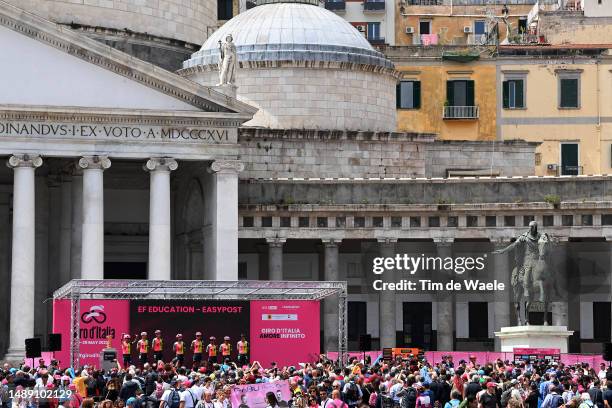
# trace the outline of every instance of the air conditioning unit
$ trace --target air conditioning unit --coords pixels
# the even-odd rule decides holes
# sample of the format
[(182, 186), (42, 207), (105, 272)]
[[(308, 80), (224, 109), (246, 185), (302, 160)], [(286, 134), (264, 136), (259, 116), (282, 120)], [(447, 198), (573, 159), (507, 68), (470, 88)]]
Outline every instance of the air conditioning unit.
[(464, 26), (463, 31), (463, 32), (467, 34), (472, 33), (472, 27), (470, 26)]
[(414, 34), (415, 30), (414, 31), (414, 27), (411, 27), (409, 26), (405, 28), (405, 33), (408, 34)]
[(356, 27), (359, 32), (365, 32), (365, 26), (361, 25), (357, 25)]
[(558, 165), (556, 164), (547, 164), (547, 170), (552, 171), (557, 171), (557, 169)]

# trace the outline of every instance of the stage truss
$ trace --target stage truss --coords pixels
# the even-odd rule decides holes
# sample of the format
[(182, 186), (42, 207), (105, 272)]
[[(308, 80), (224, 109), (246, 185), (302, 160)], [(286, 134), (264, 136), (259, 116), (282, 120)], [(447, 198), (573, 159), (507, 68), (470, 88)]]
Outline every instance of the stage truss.
[(345, 363), (347, 359), (347, 283), (343, 281), (253, 281), (249, 280), (231, 281), (212, 281), (178, 280), (162, 281), (146, 280), (72, 280), (54, 292), (53, 300), (71, 300), (71, 310), (70, 363), (73, 368), (78, 364), (80, 337), (79, 325), (80, 317), (80, 300), (99, 299), (118, 299), (127, 300), (140, 299), (163, 300), (323, 300), (329, 297), (337, 297), (338, 307), (338, 356), (341, 363)]

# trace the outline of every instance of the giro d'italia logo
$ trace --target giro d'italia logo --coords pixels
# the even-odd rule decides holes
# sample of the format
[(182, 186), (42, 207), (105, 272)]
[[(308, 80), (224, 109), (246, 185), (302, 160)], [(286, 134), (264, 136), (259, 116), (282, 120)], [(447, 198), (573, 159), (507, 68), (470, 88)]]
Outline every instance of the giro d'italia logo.
[(97, 323), (101, 324), (105, 322), (107, 318), (106, 314), (104, 312), (104, 305), (94, 305), (90, 307), (89, 312), (85, 312), (81, 315), (81, 319), (83, 323), (89, 323), (93, 321), (97, 322)]

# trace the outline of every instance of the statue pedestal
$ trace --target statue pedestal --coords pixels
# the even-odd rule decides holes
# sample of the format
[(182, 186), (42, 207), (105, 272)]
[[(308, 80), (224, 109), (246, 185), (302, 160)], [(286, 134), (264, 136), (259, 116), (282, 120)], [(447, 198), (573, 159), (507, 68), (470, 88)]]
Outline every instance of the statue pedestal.
[(560, 349), (561, 353), (568, 353), (568, 338), (575, 332), (567, 330), (567, 326), (539, 326), (532, 325), (530, 326), (522, 326), (502, 327), (500, 332), (495, 332), (495, 336), (499, 338), (501, 342), (501, 352), (512, 352), (514, 348), (547, 348)]
[(222, 93), (233, 98), (237, 98), (237, 86), (235, 85), (228, 84), (224, 85), (220, 85), (214, 86), (211, 88), (218, 92)]

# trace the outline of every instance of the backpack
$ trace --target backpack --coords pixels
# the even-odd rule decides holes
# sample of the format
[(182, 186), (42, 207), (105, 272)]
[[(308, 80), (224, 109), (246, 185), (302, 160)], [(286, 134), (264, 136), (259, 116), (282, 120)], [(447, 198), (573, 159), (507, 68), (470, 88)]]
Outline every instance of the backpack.
[(170, 394), (168, 398), (168, 407), (171, 408), (179, 408), (180, 402), (180, 395), (178, 391), (179, 390), (173, 389)]
[(358, 400), (359, 396), (359, 394), (357, 386), (354, 382), (350, 381), (348, 387), (347, 391), (345, 395), (345, 396), (347, 400), (353, 402)]
[(404, 390), (404, 394), (400, 400), (400, 404), (401, 408), (415, 408), (416, 406), (417, 392), (415, 388), (411, 386)]
[(376, 392), (372, 392), (369, 399), (368, 404), (371, 407), (375, 407), (378, 396)]
[(552, 408), (556, 408), (560, 407), (563, 403), (563, 400), (561, 396), (559, 395), (553, 395), (551, 399), (550, 406)]
[(511, 395), (513, 388), (511, 387), (505, 391), (501, 394), (501, 406), (506, 408), (511, 397)]

